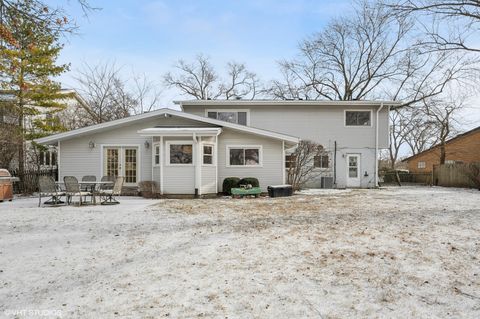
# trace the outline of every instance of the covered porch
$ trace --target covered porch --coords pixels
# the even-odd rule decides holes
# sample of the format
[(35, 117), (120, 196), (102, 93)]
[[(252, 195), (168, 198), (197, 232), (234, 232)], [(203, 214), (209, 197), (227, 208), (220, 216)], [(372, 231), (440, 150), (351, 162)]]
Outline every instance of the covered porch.
[(152, 127), (139, 130), (136, 132), (142, 137), (150, 138), (152, 147), (151, 150), (152, 154), (151, 179), (159, 184), (159, 190), (161, 195), (176, 194), (196, 195), (213, 194), (218, 192), (218, 137), (222, 132), (222, 127)]

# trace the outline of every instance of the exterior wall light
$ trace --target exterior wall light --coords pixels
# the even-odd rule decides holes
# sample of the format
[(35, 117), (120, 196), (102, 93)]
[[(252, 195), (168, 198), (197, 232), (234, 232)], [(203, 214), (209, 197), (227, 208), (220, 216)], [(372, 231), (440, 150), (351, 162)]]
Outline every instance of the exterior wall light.
[(92, 141), (90, 141), (88, 145), (90, 149), (96, 148), (95, 147), (95, 143)]
[(144, 145), (146, 149), (149, 149), (150, 145), (151, 144), (147, 141), (145, 141)]

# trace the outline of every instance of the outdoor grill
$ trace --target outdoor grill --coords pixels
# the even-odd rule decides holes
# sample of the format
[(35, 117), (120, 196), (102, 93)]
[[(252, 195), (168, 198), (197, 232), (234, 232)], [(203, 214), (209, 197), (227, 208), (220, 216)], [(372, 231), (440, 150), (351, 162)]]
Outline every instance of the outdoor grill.
[(15, 177), (12, 177), (8, 170), (4, 169), (0, 169), (0, 202), (7, 200), (11, 201), (13, 198), (13, 182), (19, 180)]

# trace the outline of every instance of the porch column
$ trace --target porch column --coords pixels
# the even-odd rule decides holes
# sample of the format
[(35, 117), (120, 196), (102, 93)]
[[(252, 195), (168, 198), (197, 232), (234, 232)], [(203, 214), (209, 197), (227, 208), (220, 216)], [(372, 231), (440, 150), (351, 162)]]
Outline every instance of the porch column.
[(201, 188), (202, 184), (201, 179), (201, 168), (202, 170), (201, 161), (201, 149), (202, 143), (201, 145), (200, 137), (197, 137), (196, 133), (193, 133), (194, 151), (195, 159), (194, 157), (195, 180), (195, 184), (194, 182), (195, 187), (198, 191), (198, 195), (202, 195), (202, 191)]

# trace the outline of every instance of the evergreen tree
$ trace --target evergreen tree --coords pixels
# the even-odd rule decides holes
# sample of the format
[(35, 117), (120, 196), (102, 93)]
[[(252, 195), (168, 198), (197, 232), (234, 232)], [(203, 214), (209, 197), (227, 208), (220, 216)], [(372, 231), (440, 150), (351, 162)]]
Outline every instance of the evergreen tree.
[[(18, 149), (18, 161), (19, 175), (23, 174), (25, 167), (25, 142), (46, 135), (63, 130), (58, 119), (54, 115), (66, 107), (62, 100), (70, 97), (62, 93), (60, 84), (53, 79), (69, 69), (67, 64), (57, 64), (57, 59), (63, 46), (59, 41), (60, 34), (56, 31), (57, 27), (47, 20), (35, 22), (16, 12), (24, 12), (37, 11), (36, 2), (31, 0), (21, 0), (16, 2), (14, 6), (3, 8), (1, 25), (2, 35), (8, 33), (8, 37), (2, 37), (0, 47), (0, 74), (1, 102), (3, 110), (16, 120), (16, 129), (11, 130), (13, 140), (21, 140)], [(61, 20), (56, 23), (63, 23)]]

